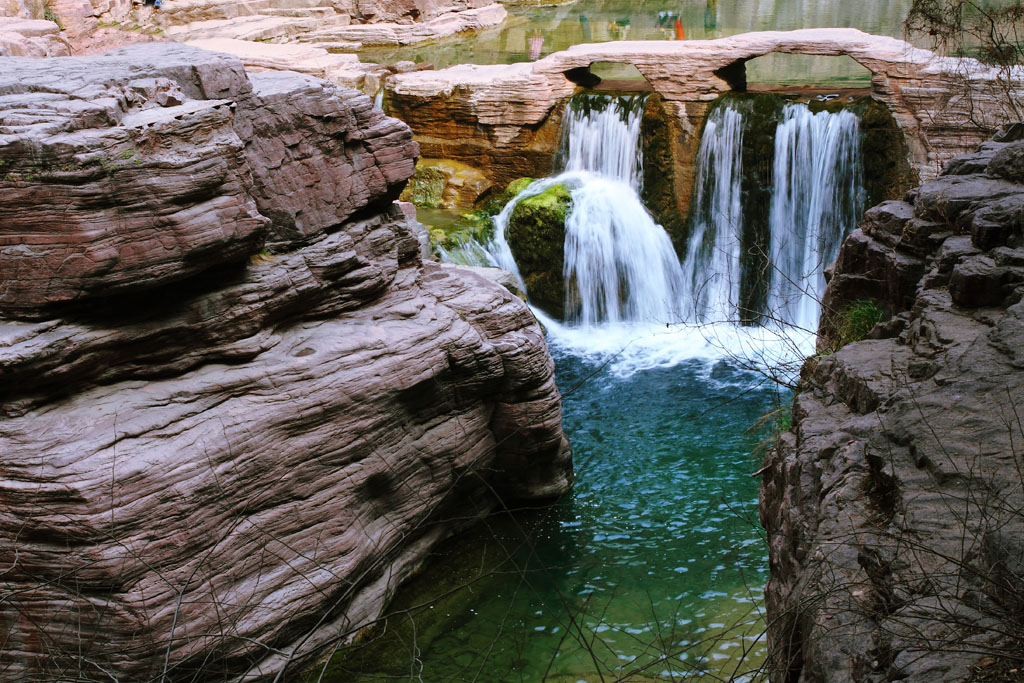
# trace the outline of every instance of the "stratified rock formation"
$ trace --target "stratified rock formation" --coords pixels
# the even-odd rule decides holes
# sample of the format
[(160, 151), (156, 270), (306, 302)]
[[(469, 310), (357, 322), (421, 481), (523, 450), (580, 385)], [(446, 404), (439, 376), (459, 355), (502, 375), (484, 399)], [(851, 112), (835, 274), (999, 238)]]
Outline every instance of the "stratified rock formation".
[(1024, 604), (1024, 229), (1024, 141), (1017, 126), (972, 154), (952, 161), (943, 175), (910, 192), (904, 201), (886, 202), (870, 210), (861, 225), (844, 242), (827, 290), (821, 338), (832, 339), (855, 304), (868, 299), (894, 316), (873, 328), (871, 338), (806, 363), (794, 405), (793, 429), (781, 437), (765, 468), (760, 515), (769, 533), (771, 578), (766, 590), (773, 681), (949, 681), (969, 679), (975, 669), (992, 667), (1004, 676), (982, 680), (1017, 680), (1021, 666)]
[(70, 48), (66, 40), (61, 36), (59, 26), (52, 21), (26, 19), (0, 16), (0, 57), (18, 56), (23, 57), (45, 57), (66, 56), (70, 54)]
[(405, 124), (383, 115), (365, 95), (298, 73), (246, 74), (239, 61), (182, 45), (135, 46), (97, 57), (42, 60), (4, 58), (0, 74), (0, 420), (0, 679), (193, 680), (264, 676), (297, 668), (371, 619), (432, 546), (504, 500), (549, 500), (571, 486), (571, 463), (560, 423), (560, 402), (541, 331), (526, 306), (502, 288), (471, 272), (421, 261), (421, 243), (405, 211), (392, 203), (413, 171), (418, 148)]

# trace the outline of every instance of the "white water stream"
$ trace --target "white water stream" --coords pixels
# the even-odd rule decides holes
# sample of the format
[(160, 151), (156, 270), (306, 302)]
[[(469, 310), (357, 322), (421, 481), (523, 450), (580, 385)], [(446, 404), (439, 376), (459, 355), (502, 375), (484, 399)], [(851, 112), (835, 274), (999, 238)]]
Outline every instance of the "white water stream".
[(820, 301), (825, 289), (824, 270), (836, 257), (842, 237), (856, 225), (863, 200), (858, 118), (849, 111), (811, 113), (805, 105), (787, 104), (776, 132), (773, 169), (774, 189), (772, 196), (770, 220), (772, 275), (767, 305), (769, 311), (790, 325), (816, 332), (820, 311)]
[(834, 259), (843, 235), (856, 224), (862, 199), (858, 120), (851, 112), (813, 113), (804, 104), (786, 104), (776, 135), (770, 223), (771, 258), (764, 326), (740, 326), (738, 312), (741, 269), (744, 115), (729, 103), (716, 107), (709, 116), (697, 155), (692, 227), (685, 259), (680, 264), (668, 236), (644, 208), (638, 194), (643, 176), (640, 128), (644, 104), (626, 97), (602, 99), (589, 94), (580, 106), (569, 106), (563, 130), (564, 173), (532, 183), (495, 217), (496, 235), (488, 250), (493, 264), (519, 273), (504, 233), (516, 203), (559, 183), (571, 189), (572, 204), (566, 218), (565, 271), (567, 289), (579, 297), (566, 324), (539, 314), (553, 343), (584, 355), (613, 356), (615, 369), (627, 374), (642, 368), (673, 365), (685, 360), (730, 357), (757, 367), (778, 366), (812, 352), (824, 281), (821, 270)]
[(691, 303), (690, 321), (703, 323), (737, 321), (740, 275), (740, 244), (742, 232), (742, 158), (743, 118), (740, 112), (730, 106), (714, 108), (706, 122), (697, 157), (694, 192), (692, 230), (683, 267), (686, 283), (685, 300)]

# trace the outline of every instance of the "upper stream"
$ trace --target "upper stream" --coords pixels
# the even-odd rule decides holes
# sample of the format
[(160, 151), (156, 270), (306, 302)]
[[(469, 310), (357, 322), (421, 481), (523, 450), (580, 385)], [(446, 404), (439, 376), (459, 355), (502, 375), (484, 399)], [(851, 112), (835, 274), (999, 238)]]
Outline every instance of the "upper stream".
[[(762, 590), (767, 577), (767, 550), (757, 518), (759, 430), (751, 428), (761, 416), (789, 400), (767, 376), (812, 351), (825, 265), (833, 260), (843, 235), (853, 227), (864, 204), (857, 115), (845, 110), (812, 112), (805, 103), (780, 103), (769, 126), (774, 145), (770, 179), (767, 216), (748, 208), (745, 139), (754, 134), (751, 109), (741, 98), (723, 98), (710, 111), (697, 157), (693, 213), (682, 257), (639, 199), (642, 170), (639, 135), (644, 95), (601, 98), (584, 94), (567, 108), (559, 174), (531, 184), (495, 218), (496, 234), (488, 259), (513, 271), (517, 266), (503, 235), (516, 202), (560, 182), (570, 189), (572, 201), (565, 220), (565, 275), (579, 300), (564, 323), (535, 310), (546, 329), (564, 402), (564, 428), (574, 448), (576, 488), (551, 509), (500, 514), (438, 551), (425, 570), (388, 610), (392, 616), (368, 638), (331, 664), (332, 680), (512, 681), (687, 680), (751, 680), (765, 656)], [(762, 244), (761, 252), (743, 254), (749, 244)]]
[[(550, 6), (508, 5), (509, 17), (502, 25), (473, 35), (426, 45), (363, 50), (359, 53), (364, 61), (391, 63), (401, 60), (432, 63), (436, 68), (465, 63), (489, 64), (531, 61), (576, 44), (626, 40), (712, 39), (750, 31), (783, 30), (818, 27), (850, 27), (876, 34), (903, 37), (902, 22), (912, 1), (908, 0), (860, 0), (856, 2), (809, 0), (699, 0), (683, 3), (673, 0), (580, 0)], [(829, 58), (788, 55), (768, 55), (748, 63), (749, 82), (783, 83), (805, 85), (825, 83), (864, 86), (869, 84), (868, 72), (848, 58)], [(603, 73), (596, 67), (598, 74), (618, 78), (621, 74)]]

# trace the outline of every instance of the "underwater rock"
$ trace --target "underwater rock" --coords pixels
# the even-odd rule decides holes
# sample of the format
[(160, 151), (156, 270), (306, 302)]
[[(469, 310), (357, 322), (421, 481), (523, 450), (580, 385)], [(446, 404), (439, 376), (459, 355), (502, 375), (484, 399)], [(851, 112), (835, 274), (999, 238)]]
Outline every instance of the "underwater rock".
[(417, 164), (416, 171), (399, 198), (403, 201), (409, 202), (420, 208), (437, 208), (441, 206), (446, 182), (446, 176), (442, 170), (434, 167)]
[(571, 194), (567, 186), (555, 184), (538, 194), (520, 200), (513, 209), (506, 232), (506, 238), (529, 294), (530, 301), (557, 319), (564, 319), (566, 315), (566, 286), (563, 272), (564, 266), (565, 220), (571, 201)]

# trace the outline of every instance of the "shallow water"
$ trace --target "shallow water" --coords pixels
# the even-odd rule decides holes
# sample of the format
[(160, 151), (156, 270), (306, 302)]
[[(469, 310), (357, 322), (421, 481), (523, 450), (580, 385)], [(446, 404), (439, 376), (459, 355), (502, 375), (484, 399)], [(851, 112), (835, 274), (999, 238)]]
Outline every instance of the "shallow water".
[[(709, 671), (726, 678), (756, 668), (764, 658), (762, 589), (767, 577), (767, 551), (757, 519), (758, 470), (757, 437), (746, 430), (780, 398), (758, 374), (738, 370), (726, 361), (694, 360), (667, 367), (625, 372), (567, 349), (564, 341), (553, 346), (559, 384), (564, 394), (564, 426), (572, 441), (577, 474), (576, 488), (553, 508), (492, 519), (468, 538), (451, 543), (433, 558), (424, 574), (403, 592), (390, 611), (401, 614), (345, 658), (338, 658), (329, 681), (378, 680), (383, 676), (430, 681), (535, 681), (662, 680)], [(523, 542), (522, 526), (531, 530), (529, 543)], [(432, 606), (404, 613), (405, 609), (430, 602)], [(440, 600), (433, 599), (459, 586), (464, 587)]]
[[(498, 64), (530, 61), (576, 44), (620, 40), (676, 40), (678, 19), (685, 40), (712, 39), (750, 31), (781, 30), (821, 27), (854, 27), (870, 33), (903, 37), (902, 22), (912, 0), (862, 0), (854, 2), (807, 0), (700, 0), (686, 3), (675, 0), (646, 0), (638, 3), (627, 0), (579, 0), (568, 4), (549, 7), (508, 6), (509, 18), (500, 27), (435, 43), (401, 48), (370, 49), (359, 52), (364, 61), (391, 63), (402, 60), (432, 63), (437, 69), (461, 63)], [(748, 78), (751, 83), (864, 86), (870, 83), (867, 71), (846, 57), (808, 57), (792, 55), (770, 55), (748, 62)]]

